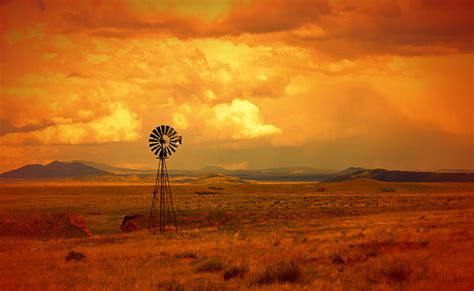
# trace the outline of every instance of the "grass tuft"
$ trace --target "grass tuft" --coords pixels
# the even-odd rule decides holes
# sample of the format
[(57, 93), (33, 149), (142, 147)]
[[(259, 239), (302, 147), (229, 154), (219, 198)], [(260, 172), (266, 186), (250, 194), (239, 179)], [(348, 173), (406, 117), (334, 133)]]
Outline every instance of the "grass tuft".
[(177, 258), (197, 258), (198, 256), (197, 252), (191, 251), (187, 251), (183, 252), (174, 254), (174, 257)]
[(189, 290), (204, 291), (214, 291), (225, 290), (225, 289), (222, 283), (207, 279), (202, 279), (194, 282), (193, 283)]
[(279, 261), (278, 263), (266, 266), (265, 270), (259, 274), (256, 280), (256, 284), (271, 284), (275, 282), (284, 283), (288, 283), (297, 282), (301, 278), (302, 274), (302, 269), (299, 263), (294, 260), (289, 261)]
[(238, 277), (243, 278), (243, 277), (248, 271), (248, 266), (246, 265), (240, 265), (242, 266), (235, 265), (225, 270), (224, 275), (224, 280), (226, 281), (231, 279), (235, 277)]
[(214, 258), (205, 261), (199, 265), (198, 266), (196, 270), (198, 272), (213, 272), (220, 271), (223, 269), (223, 265), (222, 261), (218, 258)]
[(157, 286), (159, 290), (174, 291), (182, 291), (186, 290), (184, 285), (175, 278), (172, 278), (172, 279), (162, 282)]
[(383, 263), (378, 267), (377, 272), (386, 279), (391, 282), (400, 283), (407, 281), (413, 272), (413, 270), (409, 262), (405, 260), (400, 259), (396, 259), (391, 261)]

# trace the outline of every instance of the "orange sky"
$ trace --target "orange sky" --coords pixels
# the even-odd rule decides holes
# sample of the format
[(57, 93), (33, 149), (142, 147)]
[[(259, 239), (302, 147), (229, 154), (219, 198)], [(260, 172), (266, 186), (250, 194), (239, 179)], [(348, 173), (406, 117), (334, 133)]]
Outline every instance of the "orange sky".
[(473, 26), (473, 1), (383, 0), (361, 1), (345, 0), (281, 1), (155, 1), (142, 0), (106, 1), (4, 1), (0, 2), (1, 85), (0, 110), (0, 172), (29, 163), (44, 163), (53, 160), (81, 159), (128, 167), (153, 167), (156, 161), (147, 146), (148, 133), (158, 124), (169, 123), (184, 137), (184, 143), (169, 163), (170, 168), (192, 169), (216, 164), (229, 168), (262, 168), (299, 165), (337, 169), (354, 166), (408, 169), (474, 169)]

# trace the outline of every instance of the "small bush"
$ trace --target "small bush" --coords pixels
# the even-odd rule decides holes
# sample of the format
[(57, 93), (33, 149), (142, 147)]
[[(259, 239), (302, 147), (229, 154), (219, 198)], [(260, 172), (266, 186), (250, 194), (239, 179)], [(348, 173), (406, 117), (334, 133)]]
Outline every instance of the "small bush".
[(374, 250), (371, 250), (367, 252), (366, 255), (367, 257), (371, 257), (374, 258), (378, 256), (378, 252)]
[(86, 257), (84, 253), (80, 252), (78, 252), (71, 250), (73, 251), (69, 251), (68, 255), (65, 258), (66, 262), (68, 262), (72, 260), (79, 261), (83, 260)]
[(223, 269), (223, 263), (218, 258), (214, 258), (204, 262), (199, 265), (198, 266), (196, 271), (199, 272), (212, 272), (219, 271)]
[(207, 188), (214, 190), (219, 190), (217, 191), (225, 190), (221, 187), (216, 187), (210, 186)]
[(226, 221), (226, 212), (221, 210), (210, 210), (207, 217), (208, 221), (215, 223), (222, 222)]
[(345, 261), (342, 256), (338, 253), (336, 253), (334, 252), (329, 255), (330, 258), (332, 263), (337, 264), (344, 264), (345, 262)]
[(241, 266), (233, 266), (225, 270), (224, 275), (224, 280), (226, 281), (231, 279), (235, 277), (238, 277), (243, 278), (243, 277), (248, 271), (248, 267), (245, 265)]
[(294, 237), (293, 240), (294, 243), (304, 243), (308, 242), (309, 239), (305, 236), (301, 237)]
[(257, 284), (270, 284), (276, 282), (284, 283), (289, 282), (289, 283), (298, 281), (302, 275), (302, 269), (300, 265), (294, 260), (290, 261), (281, 261), (273, 265), (267, 266), (264, 271), (259, 274), (256, 281)]
[[(223, 283), (207, 279), (199, 279), (195, 281), (189, 286), (189, 290), (202, 291), (214, 291), (225, 290), (223, 284)], [(187, 287), (186, 290), (188, 290)]]
[(382, 276), (388, 280), (392, 282), (400, 283), (408, 280), (413, 271), (412, 267), (406, 260), (397, 259), (383, 264), (378, 268), (378, 273)]
[(196, 191), (193, 193), (200, 195), (208, 195), (219, 194), (218, 192), (210, 191)]
[(199, 255), (195, 252), (191, 251), (185, 251), (185, 252), (174, 254), (174, 257), (177, 258), (197, 258), (198, 256)]
[(393, 188), (384, 188), (383, 187), (382, 192), (395, 192), (395, 189)]
[(159, 283), (157, 287), (161, 290), (172, 291), (184, 291), (186, 287), (175, 278), (170, 279), (170, 280)]

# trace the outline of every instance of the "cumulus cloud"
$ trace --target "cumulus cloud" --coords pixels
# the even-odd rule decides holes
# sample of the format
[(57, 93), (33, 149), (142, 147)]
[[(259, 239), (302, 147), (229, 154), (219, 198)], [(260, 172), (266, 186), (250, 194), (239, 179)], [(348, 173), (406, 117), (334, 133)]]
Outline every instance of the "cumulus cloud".
[(189, 105), (181, 106), (179, 112), (173, 114), (174, 121), (176, 122), (178, 128), (183, 129), (189, 129), (189, 131), (198, 131), (201, 133), (200, 137), (201, 141), (208, 137), (214, 138), (217, 137), (222, 140), (242, 140), (273, 136), (279, 134), (283, 131), (275, 125), (265, 123), (261, 112), (258, 106), (248, 100), (242, 99), (235, 99), (228, 103), (221, 103), (213, 106), (205, 105), (197, 105), (190, 107)]
[(217, 130), (225, 131), (229, 131), (232, 139), (246, 139), (273, 135), (281, 133), (281, 129), (271, 124), (265, 124), (259, 108), (254, 104), (247, 100), (234, 99), (230, 104), (219, 104), (213, 107), (210, 111), (212, 117), (206, 123)]
[(131, 141), (137, 140), (140, 136), (141, 122), (136, 114), (132, 112), (119, 103), (113, 103), (109, 105), (109, 114), (89, 122), (82, 122), (58, 124), (53, 126), (49, 126), (41, 130), (26, 132), (20, 132), (8, 134), (0, 138), (0, 145), (25, 145), (29, 144), (33, 145), (37, 144), (46, 145), (71, 144), (73, 145), (80, 144), (86, 144)]

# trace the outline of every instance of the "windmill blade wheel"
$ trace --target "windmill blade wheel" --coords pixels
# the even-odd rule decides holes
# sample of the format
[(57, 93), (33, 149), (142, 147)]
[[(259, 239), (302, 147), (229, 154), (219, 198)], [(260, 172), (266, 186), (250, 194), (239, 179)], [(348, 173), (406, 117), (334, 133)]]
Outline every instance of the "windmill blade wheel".
[(162, 125), (157, 127), (153, 130), (149, 136), (149, 145), (150, 149), (154, 155), (161, 159), (165, 159), (169, 157), (176, 152), (176, 148), (177, 148), (179, 144), (182, 144), (182, 137), (177, 135), (177, 132), (171, 126), (167, 125)]

